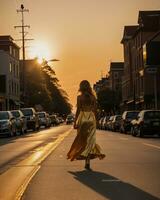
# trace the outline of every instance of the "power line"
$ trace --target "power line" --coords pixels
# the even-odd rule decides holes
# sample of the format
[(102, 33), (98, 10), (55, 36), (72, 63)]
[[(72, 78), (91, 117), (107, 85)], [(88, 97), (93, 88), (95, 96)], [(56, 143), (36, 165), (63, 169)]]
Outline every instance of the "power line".
[(23, 84), (22, 88), (23, 98), (25, 97), (26, 93), (26, 87), (25, 76), (26, 72), (25, 67), (25, 43), (26, 41), (30, 41), (34, 39), (29, 38), (25, 38), (28, 33), (26, 30), (26, 28), (29, 29), (30, 27), (30, 25), (25, 25), (24, 20), (24, 14), (25, 12), (29, 12), (29, 10), (24, 8), (24, 6), (22, 3), (20, 9), (17, 9), (17, 13), (21, 13), (21, 25), (14, 26), (15, 30), (16, 28), (20, 28), (21, 30), (22, 38), (20, 39), (14, 40), (17, 41), (22, 41), (22, 86)]

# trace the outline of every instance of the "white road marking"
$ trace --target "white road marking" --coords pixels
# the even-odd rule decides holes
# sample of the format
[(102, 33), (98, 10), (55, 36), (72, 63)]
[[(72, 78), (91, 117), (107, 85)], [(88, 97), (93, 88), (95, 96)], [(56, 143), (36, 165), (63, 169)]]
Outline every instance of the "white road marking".
[(117, 179), (102, 179), (102, 182), (121, 182), (121, 180)]
[(160, 149), (160, 146), (158, 146), (151, 144), (147, 143), (143, 143), (144, 145), (152, 147), (159, 149)]

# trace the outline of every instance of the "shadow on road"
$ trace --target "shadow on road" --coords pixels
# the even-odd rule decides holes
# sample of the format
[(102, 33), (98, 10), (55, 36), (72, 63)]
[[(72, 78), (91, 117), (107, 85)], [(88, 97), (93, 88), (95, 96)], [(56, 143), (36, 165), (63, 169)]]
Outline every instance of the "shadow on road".
[(17, 139), (22, 138), (26, 138), (34, 136), (32, 135), (38, 132), (36, 131), (32, 132), (34, 131), (31, 132), (31, 131), (28, 132), (22, 135), (19, 135), (11, 137), (4, 135), (0, 135), (0, 146), (5, 145), (10, 143), (14, 143)]
[(159, 199), (146, 192), (128, 183), (126, 183), (120, 180), (115, 177), (111, 176), (107, 174), (96, 171), (83, 171), (73, 172), (69, 171), (69, 173), (73, 175), (75, 179), (79, 181), (95, 191), (105, 197), (110, 200), (157, 200)]

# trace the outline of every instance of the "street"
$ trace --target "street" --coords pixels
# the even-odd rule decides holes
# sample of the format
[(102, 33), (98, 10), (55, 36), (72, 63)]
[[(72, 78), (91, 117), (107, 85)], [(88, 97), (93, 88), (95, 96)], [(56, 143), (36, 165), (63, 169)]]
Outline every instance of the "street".
[[(72, 131), (59, 145), (57, 149), (52, 152), (45, 161), (40, 164), (40, 169), (30, 182), (23, 196), (23, 199), (28, 200), (32, 199), (36, 200), (45, 199), (56, 199), (61, 200), (66, 199), (92, 199), (96, 200), (103, 199), (132, 199), (147, 200), (160, 198), (160, 175), (159, 171), (160, 161), (159, 153), (160, 149), (160, 142), (159, 138), (137, 138), (126, 135), (104, 131), (97, 131), (97, 141), (101, 146), (106, 155), (105, 159), (101, 161), (97, 160), (92, 160), (92, 172), (85, 171), (83, 161), (77, 161), (71, 162), (66, 160), (66, 154), (75, 136), (75, 131)], [(44, 130), (38, 133), (31, 134), (30, 139), (27, 138), (19, 141), (15, 141), (16, 144), (22, 145), (19, 151), (14, 151), (14, 153), (24, 151), (28, 148), (31, 148), (30, 142), (32, 141), (32, 149), (37, 145), (42, 144), (46, 141), (48, 141), (55, 136), (67, 130), (71, 126), (61, 126), (59, 127), (50, 129), (46, 131)], [(4, 146), (1, 146), (1, 155), (3, 150)], [(48, 131), (48, 135), (44, 133)], [(27, 147), (27, 143), (29, 142)]]
[(30, 132), (22, 136), (20, 136), (9, 138), (0, 138), (0, 173), (2, 173), (7, 169), (19, 162), (19, 161), (24, 159), (28, 156), (37, 148), (39, 148), (44, 145), (50, 142), (55, 140), (58, 136), (60, 134), (68, 130), (68, 127), (66, 126), (60, 127), (62, 126), (58, 127), (54, 127), (49, 129), (41, 129), (41, 131), (39, 132)]
[[(78, 200), (80, 199), (87, 200), (91, 199), (96, 200), (107, 199), (116, 200), (120, 199), (127, 200), (145, 200), (160, 199), (160, 174), (159, 170), (160, 162), (160, 139), (152, 137), (144, 138), (140, 138), (113, 132), (97, 130), (97, 142), (101, 147), (106, 156), (105, 160), (100, 160), (96, 159), (91, 162), (92, 171), (88, 171), (84, 170), (84, 161), (77, 161), (71, 162), (66, 159), (66, 155), (74, 138), (76, 133), (71, 126), (62, 125), (58, 127), (53, 127), (49, 129), (45, 129), (34, 133), (29, 133), (23, 136), (15, 138), (1, 138), (0, 143), (0, 189), (0, 199), (4, 200), (8, 199), (12, 199), (15, 194), (13, 190), (18, 190), (19, 192), (17, 199), (30, 200), (61, 200), (65, 199)], [(57, 148), (52, 149), (43, 161), (38, 157), (38, 162), (31, 158), (35, 157), (34, 153), (38, 151), (38, 149), (45, 151), (45, 146), (57, 140), (57, 138), (66, 132), (68, 134), (58, 143)], [(30, 167), (38, 167), (33, 175), (25, 174), (25, 169)], [(7, 186), (9, 186), (11, 194), (13, 192), (13, 196), (7, 196), (4, 192), (3, 187), (8, 188)], [(16, 177), (17, 170), (22, 169), (23, 180), (19, 174), (14, 180), (11, 174)], [(12, 187), (18, 183), (23, 185), (22, 189)], [(3, 176), (5, 177), (5, 183), (10, 183), (4, 186)], [(30, 157), (29, 163), (23, 161)], [(24, 185), (25, 180), (28, 175), (27, 184)], [(13, 173), (8, 173), (8, 172), (14, 168)]]

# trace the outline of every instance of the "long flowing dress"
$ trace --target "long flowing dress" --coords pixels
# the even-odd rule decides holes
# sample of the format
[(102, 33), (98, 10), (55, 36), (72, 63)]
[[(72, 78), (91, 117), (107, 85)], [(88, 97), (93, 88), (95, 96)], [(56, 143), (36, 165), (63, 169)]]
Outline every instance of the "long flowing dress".
[(82, 160), (87, 158), (92, 159), (97, 158), (102, 159), (106, 156), (105, 155), (101, 153), (101, 149), (99, 145), (97, 144), (96, 143), (96, 121), (94, 113), (91, 111), (80, 111), (80, 113), (79, 115), (76, 123), (78, 128), (77, 129), (77, 135), (66, 157), (72, 161), (75, 160)]

